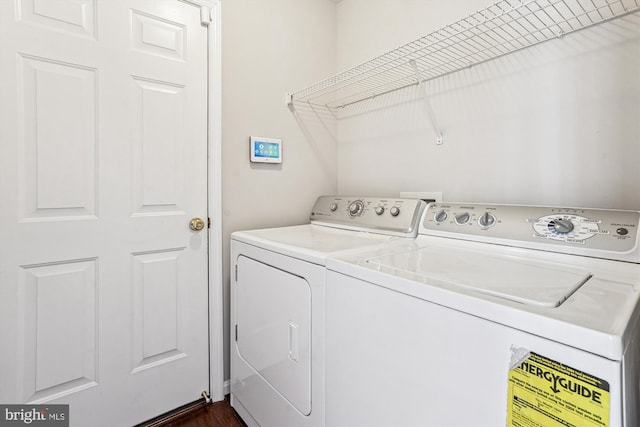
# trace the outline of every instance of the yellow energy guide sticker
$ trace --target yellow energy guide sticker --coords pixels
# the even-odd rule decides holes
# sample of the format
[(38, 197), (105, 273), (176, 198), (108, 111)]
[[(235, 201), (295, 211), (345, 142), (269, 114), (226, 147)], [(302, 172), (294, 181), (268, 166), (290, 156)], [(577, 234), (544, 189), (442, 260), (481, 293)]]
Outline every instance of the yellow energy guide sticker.
[(534, 353), (530, 353), (529, 357), (509, 371), (508, 384), (507, 427), (609, 427), (610, 391), (608, 382), (587, 373), (575, 369)]

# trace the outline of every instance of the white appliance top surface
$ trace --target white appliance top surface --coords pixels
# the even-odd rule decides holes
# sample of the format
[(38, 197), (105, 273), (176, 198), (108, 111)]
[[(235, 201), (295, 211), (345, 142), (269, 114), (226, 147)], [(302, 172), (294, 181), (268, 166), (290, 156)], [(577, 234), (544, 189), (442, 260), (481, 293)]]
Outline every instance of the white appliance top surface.
[(315, 264), (324, 265), (327, 256), (377, 245), (401, 238), (415, 238), (417, 234), (421, 215), (426, 206), (425, 202), (417, 199), (333, 196), (319, 196), (312, 208), (310, 215), (311, 224), (234, 232), (231, 236), (231, 240), (246, 243)]
[(232, 232), (231, 239), (249, 244), (316, 264), (325, 265), (327, 256), (338, 255), (345, 252), (383, 244), (387, 242), (403, 238), (360, 231), (345, 230), (312, 224), (254, 230)]
[(590, 278), (590, 272), (545, 261), (536, 261), (516, 255), (501, 256), (474, 249), (456, 249), (433, 245), (418, 250), (398, 253), (367, 260), (379, 268), (404, 270), (430, 281), (456, 286), (522, 303), (547, 307), (557, 307)]
[(447, 238), (421, 235), (417, 239), (394, 242), (384, 247), (331, 257), (327, 261), (328, 269), (434, 303), (579, 348), (615, 360), (620, 360), (629, 341), (632, 327), (637, 328), (640, 293), (640, 265), (632, 263)]

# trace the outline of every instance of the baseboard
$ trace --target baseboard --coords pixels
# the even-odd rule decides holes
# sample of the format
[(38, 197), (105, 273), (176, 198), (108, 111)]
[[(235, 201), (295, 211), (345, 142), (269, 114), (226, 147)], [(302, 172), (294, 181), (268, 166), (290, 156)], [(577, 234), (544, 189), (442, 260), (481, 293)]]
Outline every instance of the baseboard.
[(226, 396), (230, 394), (230, 380), (225, 380), (223, 384), (224, 390), (224, 395)]
[(166, 425), (175, 420), (191, 412), (194, 412), (202, 408), (208, 404), (204, 399), (199, 399), (199, 400), (189, 403), (180, 407), (137, 425), (134, 427), (159, 427)]

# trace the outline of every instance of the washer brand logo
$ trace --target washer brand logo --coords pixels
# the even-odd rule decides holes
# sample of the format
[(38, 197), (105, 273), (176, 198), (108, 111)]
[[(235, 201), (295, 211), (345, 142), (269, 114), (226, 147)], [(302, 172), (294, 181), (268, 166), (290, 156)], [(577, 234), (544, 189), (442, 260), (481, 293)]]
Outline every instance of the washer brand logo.
[(0, 427), (19, 426), (23, 426), (28, 425), (42, 427), (69, 427), (69, 405), (0, 405)]

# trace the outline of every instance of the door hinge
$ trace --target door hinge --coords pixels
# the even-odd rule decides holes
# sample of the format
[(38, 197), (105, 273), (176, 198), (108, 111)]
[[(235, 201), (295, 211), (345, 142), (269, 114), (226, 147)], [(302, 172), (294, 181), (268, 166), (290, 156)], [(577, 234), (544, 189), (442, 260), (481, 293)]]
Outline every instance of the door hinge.
[(236, 263), (235, 268), (235, 280), (234, 280), (237, 284), (238, 276), (238, 266)]
[(209, 218), (207, 218), (207, 228), (211, 228), (211, 219)]
[(209, 26), (209, 25), (212, 21), (211, 14), (211, 10), (209, 7), (205, 6), (201, 6), (200, 10), (201, 24), (205, 26)]
[(238, 326), (236, 323), (235, 328), (235, 340), (237, 343), (238, 339)]

